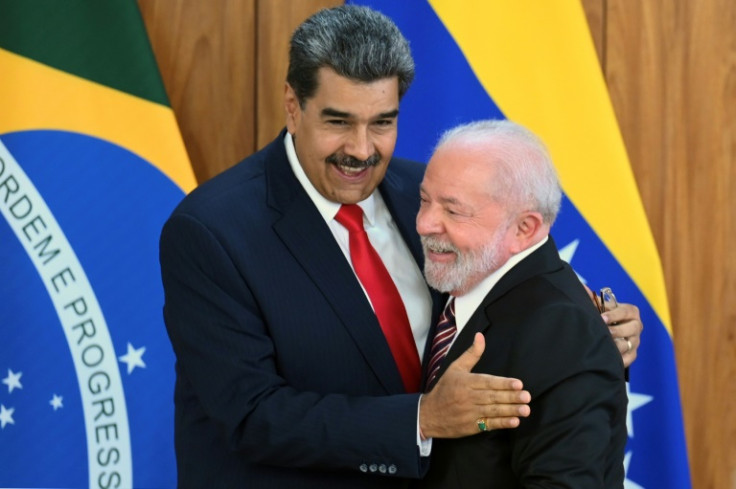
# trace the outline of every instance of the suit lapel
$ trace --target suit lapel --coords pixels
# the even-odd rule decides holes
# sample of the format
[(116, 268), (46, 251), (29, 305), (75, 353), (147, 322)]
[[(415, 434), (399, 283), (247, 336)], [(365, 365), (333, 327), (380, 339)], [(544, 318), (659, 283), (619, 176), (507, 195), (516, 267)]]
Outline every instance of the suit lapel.
[(266, 168), (269, 205), (281, 214), (273, 223), (274, 230), (324, 296), (351, 336), (367, 362), (388, 393), (404, 392), (403, 383), (377, 319), (360, 285), (327, 225), (291, 170), (283, 146), (283, 137), (279, 137), (271, 147)]

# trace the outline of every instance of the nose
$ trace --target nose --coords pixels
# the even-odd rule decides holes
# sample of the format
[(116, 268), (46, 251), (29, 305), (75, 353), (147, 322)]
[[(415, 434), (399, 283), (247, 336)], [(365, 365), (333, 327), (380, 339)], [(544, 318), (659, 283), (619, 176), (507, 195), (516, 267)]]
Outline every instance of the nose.
[(345, 152), (346, 154), (362, 161), (367, 159), (374, 154), (375, 149), (370, 137), (367, 126), (357, 125), (351, 133), (345, 145)]
[(416, 229), (418, 234), (422, 236), (426, 236), (440, 234), (442, 231), (442, 227), (440, 219), (438, 218), (437, 209), (430, 202), (422, 202), (416, 218)]

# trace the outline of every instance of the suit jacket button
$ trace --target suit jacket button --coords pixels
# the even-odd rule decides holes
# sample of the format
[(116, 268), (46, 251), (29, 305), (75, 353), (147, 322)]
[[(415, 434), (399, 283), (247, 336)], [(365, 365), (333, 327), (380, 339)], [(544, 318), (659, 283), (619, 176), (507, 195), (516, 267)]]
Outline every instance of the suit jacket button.
[(397, 471), (397, 467), (393, 464), (391, 464), (388, 468), (388, 473), (393, 475), (394, 473), (395, 475)]
[(379, 471), (381, 474), (385, 474), (387, 472), (387, 468), (385, 464), (381, 464), (379, 467)]
[(375, 473), (378, 469), (378, 468), (376, 464), (372, 464), (369, 466), (369, 470), (371, 473)]
[(359, 466), (359, 470), (364, 473), (367, 473), (368, 471), (368, 466), (366, 464), (362, 464)]

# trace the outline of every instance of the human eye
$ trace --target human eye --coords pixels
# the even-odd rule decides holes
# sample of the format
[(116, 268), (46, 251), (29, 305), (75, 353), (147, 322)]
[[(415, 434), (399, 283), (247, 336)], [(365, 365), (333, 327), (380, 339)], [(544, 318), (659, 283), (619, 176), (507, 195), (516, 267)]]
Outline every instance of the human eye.
[(452, 204), (444, 207), (444, 212), (449, 216), (454, 219), (458, 220), (462, 220), (470, 217), (471, 213), (469, 209), (462, 207), (464, 206), (452, 205)]

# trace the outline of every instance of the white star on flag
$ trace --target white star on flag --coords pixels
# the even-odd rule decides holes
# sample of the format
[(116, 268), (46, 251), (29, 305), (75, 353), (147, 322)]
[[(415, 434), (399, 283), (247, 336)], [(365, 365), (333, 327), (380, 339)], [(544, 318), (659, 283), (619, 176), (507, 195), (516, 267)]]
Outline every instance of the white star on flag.
[(127, 353), (124, 355), (119, 357), (120, 361), (127, 364), (127, 373), (131, 374), (135, 367), (145, 368), (146, 366), (142, 359), (142, 357), (146, 349), (145, 347), (135, 349), (129, 341), (127, 344)]
[(15, 388), (22, 389), (22, 385), (20, 382), (20, 377), (22, 376), (22, 372), (14, 373), (9, 367), (8, 372), (8, 376), (1, 381), (8, 386), (8, 392), (12, 393)]
[(49, 402), (49, 403), (53, 408), (55, 412), (58, 409), (63, 407), (63, 397), (55, 394), (53, 394), (53, 398)]
[[(580, 242), (578, 238), (558, 250), (559, 255), (561, 259), (569, 264), (571, 264), (573, 258), (578, 246)], [(576, 274), (581, 282), (581, 283), (586, 284), (586, 280), (580, 275), (575, 271)]]
[(629, 382), (626, 383), (627, 396), (629, 400), (627, 408), (627, 415), (626, 424), (629, 438), (633, 438), (634, 436), (633, 416), (632, 415), (633, 411), (645, 405), (653, 400), (653, 397), (648, 395), (633, 393), (631, 392)]
[(6, 408), (4, 405), (0, 404), (0, 428), (3, 429), (5, 428), (6, 424), (14, 424), (14, 420), (13, 420), (12, 416), (14, 412), (14, 408)]

